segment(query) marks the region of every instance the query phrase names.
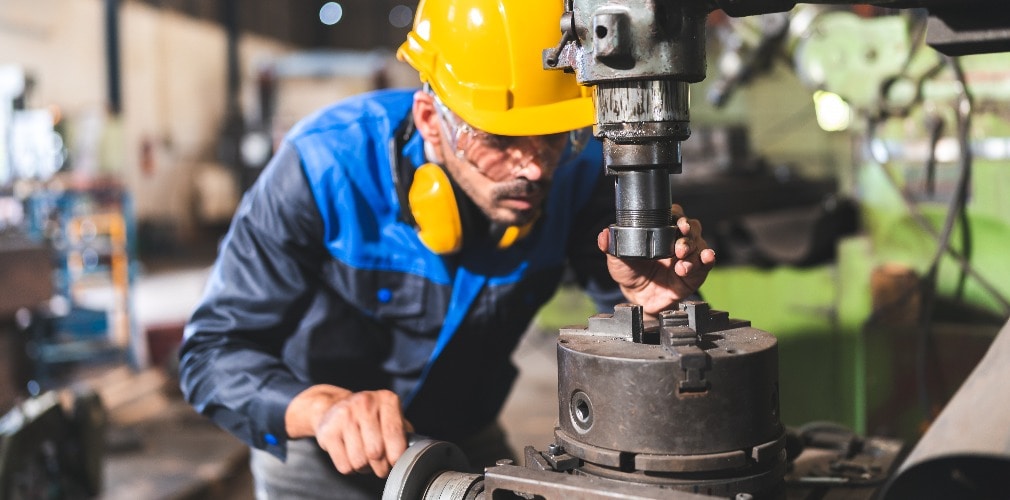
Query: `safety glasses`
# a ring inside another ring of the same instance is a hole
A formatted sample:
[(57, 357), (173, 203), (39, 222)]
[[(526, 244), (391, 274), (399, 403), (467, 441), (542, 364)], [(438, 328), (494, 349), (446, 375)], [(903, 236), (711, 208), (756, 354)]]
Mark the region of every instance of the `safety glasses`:
[(509, 136), (490, 133), (473, 127), (461, 119), (444, 105), (438, 97), (432, 94), (440, 119), (443, 135), (448, 138), (450, 148), (458, 159), (467, 162), (486, 177), (496, 182), (521, 177), (529, 166), (534, 165), (542, 170), (542, 175), (549, 177), (557, 167), (574, 159), (582, 151), (589, 139), (591, 132), (588, 128), (555, 134), (522, 136)]

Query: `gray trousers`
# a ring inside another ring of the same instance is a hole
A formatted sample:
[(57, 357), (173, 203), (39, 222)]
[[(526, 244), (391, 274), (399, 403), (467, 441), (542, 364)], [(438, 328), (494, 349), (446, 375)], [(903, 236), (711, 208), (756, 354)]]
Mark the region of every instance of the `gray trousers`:
[[(385, 482), (371, 474), (342, 475), (335, 468), (327, 453), (320, 448), (314, 439), (288, 441), (287, 460), (283, 462), (267, 452), (253, 449), (250, 460), (257, 500), (309, 499), (330, 500), (380, 500)], [(493, 465), (499, 459), (516, 457), (508, 445), (503, 429), (496, 423), (466, 439), (456, 443), (466, 455), (476, 471), (482, 471), (484, 467)]]

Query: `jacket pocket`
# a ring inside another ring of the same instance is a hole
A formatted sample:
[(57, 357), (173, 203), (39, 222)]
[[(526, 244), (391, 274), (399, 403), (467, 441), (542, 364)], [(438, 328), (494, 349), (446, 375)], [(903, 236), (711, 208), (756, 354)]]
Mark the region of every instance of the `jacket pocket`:
[(353, 307), (363, 314), (392, 329), (401, 329), (414, 334), (427, 335), (437, 335), (441, 320), (445, 312), (445, 302), (441, 297), (441, 288), (420, 275), (390, 271), (356, 269), (334, 260), (329, 262), (324, 268), (324, 279), (334, 292), (340, 295)]

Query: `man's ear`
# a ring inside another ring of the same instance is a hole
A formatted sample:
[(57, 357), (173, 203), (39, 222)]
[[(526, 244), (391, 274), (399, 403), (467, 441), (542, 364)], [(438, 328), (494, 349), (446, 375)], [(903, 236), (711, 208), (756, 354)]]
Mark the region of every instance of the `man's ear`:
[[(437, 152), (441, 151), (442, 130), (440, 124), (440, 119), (435, 105), (434, 98), (431, 94), (423, 91), (419, 91), (414, 94), (412, 110), (414, 123), (417, 129), (421, 134), (425, 142), (433, 146), (433, 150)], [(443, 158), (437, 158), (438, 162)]]

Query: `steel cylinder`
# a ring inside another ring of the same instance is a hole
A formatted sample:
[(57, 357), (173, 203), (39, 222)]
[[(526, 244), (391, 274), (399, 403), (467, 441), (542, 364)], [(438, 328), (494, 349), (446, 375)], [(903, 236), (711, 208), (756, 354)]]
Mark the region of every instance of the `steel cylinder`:
[(778, 411), (777, 356), (774, 337), (759, 330), (746, 327), (705, 335), (708, 368), (697, 370), (708, 388), (695, 392), (679, 390), (679, 384), (688, 376), (678, 357), (662, 347), (619, 340), (603, 340), (582, 336), (563, 335), (558, 344), (559, 379), (559, 420), (562, 430), (587, 445), (630, 453), (686, 455), (716, 453), (747, 449), (776, 439), (782, 432)]
[(603, 82), (596, 85), (595, 91), (597, 135), (611, 139), (619, 143), (642, 143), (654, 139), (677, 141), (685, 140), (690, 136), (689, 119), (689, 87), (686, 82), (671, 80), (633, 80), (616, 82)]
[(775, 337), (744, 322), (728, 319), (727, 313), (709, 310), (707, 304), (698, 302), (664, 315), (662, 321), (644, 321), (639, 306), (620, 305), (613, 315), (591, 318), (588, 327), (563, 329), (558, 342), (559, 416), (556, 439), (566, 452), (585, 461), (582, 472), (609, 477), (689, 487), (699, 481), (731, 491), (767, 492), (782, 482), (784, 431), (779, 415), (777, 343)]

